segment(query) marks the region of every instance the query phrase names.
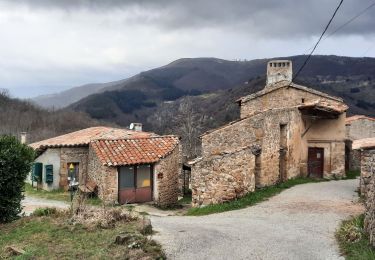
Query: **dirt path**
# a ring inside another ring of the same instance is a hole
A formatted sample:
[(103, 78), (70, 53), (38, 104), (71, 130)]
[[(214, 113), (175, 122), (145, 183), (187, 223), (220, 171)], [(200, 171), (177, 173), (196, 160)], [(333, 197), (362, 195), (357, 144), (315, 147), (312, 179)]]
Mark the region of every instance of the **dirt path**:
[(53, 207), (63, 209), (68, 209), (70, 205), (66, 202), (46, 199), (28, 196), (25, 196), (25, 198), (22, 202), (23, 210), (24, 211), (26, 215), (28, 215), (33, 212), (36, 208), (47, 207)]
[(343, 259), (339, 254), (334, 234), (341, 220), (360, 213), (364, 210), (361, 205), (357, 203), (358, 197), (355, 191), (358, 186), (358, 180), (345, 180), (299, 185), (287, 190), (267, 201), (249, 208), (201, 217), (181, 217), (177, 216), (165, 217), (152, 216), (152, 223), (155, 230), (160, 232), (155, 237), (164, 247), (169, 259), (306, 259)]

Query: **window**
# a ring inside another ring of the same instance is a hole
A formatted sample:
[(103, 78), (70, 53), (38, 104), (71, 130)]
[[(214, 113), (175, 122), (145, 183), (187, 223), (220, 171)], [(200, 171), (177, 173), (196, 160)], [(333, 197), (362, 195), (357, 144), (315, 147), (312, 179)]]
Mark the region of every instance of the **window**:
[(121, 167), (120, 170), (120, 188), (133, 188), (134, 186), (134, 180), (135, 176), (134, 171), (134, 167)]
[(278, 63), (278, 67), (281, 67), (281, 63)]
[(139, 165), (137, 169), (137, 188), (145, 187), (149, 187), (151, 186), (150, 165)]
[(269, 67), (272, 67), (272, 63), (268, 64), (271, 66)]
[(305, 99), (303, 97), (301, 100), (302, 103), (305, 103)]

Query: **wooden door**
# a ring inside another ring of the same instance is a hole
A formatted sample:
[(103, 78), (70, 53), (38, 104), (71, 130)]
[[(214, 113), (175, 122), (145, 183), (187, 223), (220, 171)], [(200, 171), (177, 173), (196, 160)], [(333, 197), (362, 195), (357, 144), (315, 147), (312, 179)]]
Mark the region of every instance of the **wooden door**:
[(151, 165), (138, 165), (140, 166), (124, 167), (119, 167), (119, 204), (134, 203), (140, 203), (145, 202), (152, 201), (152, 185), (153, 181), (152, 176), (153, 169)]
[(324, 148), (320, 148), (310, 147), (308, 149), (308, 176), (314, 178), (323, 178), (324, 160)]

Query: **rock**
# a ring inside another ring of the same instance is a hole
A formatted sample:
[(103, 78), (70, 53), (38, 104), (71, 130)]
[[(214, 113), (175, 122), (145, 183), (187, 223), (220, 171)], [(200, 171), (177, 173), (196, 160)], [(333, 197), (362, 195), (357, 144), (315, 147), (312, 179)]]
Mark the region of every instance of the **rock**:
[(146, 235), (152, 234), (152, 229), (151, 220), (145, 216), (144, 216), (140, 224), (139, 230), (141, 234)]
[(5, 250), (8, 254), (12, 256), (16, 256), (25, 254), (25, 251), (21, 249), (14, 246), (7, 246), (5, 249)]
[(118, 245), (123, 245), (127, 243), (128, 241), (132, 240), (133, 236), (130, 234), (121, 234), (117, 236), (116, 237), (115, 241), (114, 243)]

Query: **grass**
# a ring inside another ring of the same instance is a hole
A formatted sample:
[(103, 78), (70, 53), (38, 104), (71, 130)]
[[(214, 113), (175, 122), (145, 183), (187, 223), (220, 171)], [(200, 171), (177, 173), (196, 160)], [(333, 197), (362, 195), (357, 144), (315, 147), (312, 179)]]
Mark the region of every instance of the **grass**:
[(205, 215), (240, 209), (250, 206), (254, 205), (280, 193), (280, 192), (284, 190), (292, 187), (296, 185), (314, 182), (328, 181), (324, 179), (300, 178), (294, 178), (296, 179), (291, 179), (283, 183), (278, 184), (274, 186), (267, 187), (260, 189), (255, 192), (249, 193), (243, 197), (233, 201), (227, 202), (220, 204), (214, 204), (199, 208), (193, 208), (189, 209), (186, 215), (192, 216), (196, 216)]
[(347, 260), (362, 260), (375, 259), (375, 251), (370, 244), (368, 236), (364, 231), (364, 214), (361, 215), (342, 222), (340, 227), (336, 233), (336, 237), (338, 241), (341, 253), (344, 255)]
[[(45, 199), (52, 200), (64, 201), (70, 203), (71, 200), (70, 195), (71, 197), (70, 192), (60, 189), (49, 191), (44, 190), (40, 189), (39, 190), (33, 187), (28, 183), (25, 183), (25, 194), (28, 196), (41, 198)], [(91, 198), (87, 198), (87, 203), (91, 205), (101, 205), (102, 201), (98, 198), (97, 197), (93, 197)]]
[[(140, 234), (137, 227), (137, 221), (125, 222), (118, 223), (115, 227), (104, 229), (102, 228), (88, 229), (81, 225), (74, 225), (68, 224), (68, 217), (63, 214), (56, 214), (50, 213), (43, 216), (35, 216), (25, 217), (12, 223), (0, 225), (0, 259), (11, 258), (4, 248), (11, 245), (16, 247), (25, 251), (25, 254), (18, 256), (13, 256), (14, 259), (137, 259), (147, 257), (151, 259), (161, 259), (165, 258), (160, 245)], [(129, 244), (122, 245), (118, 245), (114, 243), (116, 236), (123, 233), (132, 234), (137, 238), (137, 248), (132, 248)]]
[(360, 171), (352, 170), (354, 171), (350, 171), (346, 172), (346, 177), (343, 179), (355, 179), (360, 176)]

